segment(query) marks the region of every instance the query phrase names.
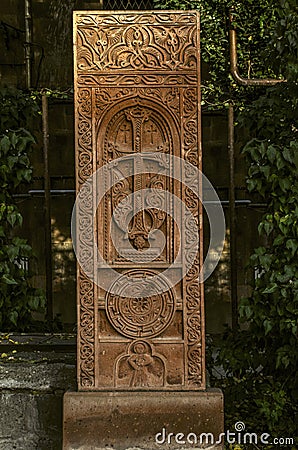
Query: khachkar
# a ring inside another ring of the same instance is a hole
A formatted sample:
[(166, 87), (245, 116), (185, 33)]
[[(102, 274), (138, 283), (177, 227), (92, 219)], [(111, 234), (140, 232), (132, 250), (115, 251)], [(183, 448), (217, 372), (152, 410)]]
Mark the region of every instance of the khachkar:
[[(76, 226), (76, 253), (79, 261), (77, 282), (78, 296), (78, 393), (66, 393), (64, 400), (64, 449), (79, 448), (85, 449), (110, 447), (122, 449), (133, 447), (152, 449), (160, 446), (155, 437), (160, 431), (159, 442), (166, 433), (212, 433), (215, 441), (222, 430), (222, 397), (220, 392), (206, 390), (204, 352), (204, 320), (203, 283), (199, 283), (199, 275), (202, 269), (202, 217), (200, 168), (201, 164), (199, 49), (199, 18), (197, 12), (95, 12), (87, 11), (74, 13), (75, 114), (77, 199), (75, 212)], [(165, 437), (164, 448), (176, 448), (175, 438)], [(187, 446), (197, 448), (192, 440)]]

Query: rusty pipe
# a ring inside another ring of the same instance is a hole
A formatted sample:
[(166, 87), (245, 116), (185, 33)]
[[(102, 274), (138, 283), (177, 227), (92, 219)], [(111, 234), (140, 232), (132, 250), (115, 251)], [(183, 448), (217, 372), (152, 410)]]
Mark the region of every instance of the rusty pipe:
[(230, 278), (231, 299), (232, 307), (232, 329), (235, 330), (238, 328), (238, 303), (237, 280), (237, 273), (236, 228), (236, 217), (235, 182), (235, 170), (234, 165), (235, 161), (234, 148), (234, 107), (232, 103), (230, 103), (228, 113), (228, 143), (229, 165), (229, 212), (230, 234), (230, 271), (231, 269)]
[[(235, 330), (238, 326), (238, 305), (237, 282), (237, 269), (236, 236), (236, 213), (235, 208), (236, 204), (235, 197), (235, 187), (234, 180), (235, 176), (234, 167), (234, 107), (230, 102), (228, 116), (228, 139), (229, 161), (229, 207), (230, 229), (230, 256), (231, 278), (230, 282), (231, 290), (232, 312), (232, 328)], [(229, 36), (230, 58), (230, 71), (233, 78), (237, 84), (244, 86), (270, 86), (287, 81), (283, 79), (248, 79), (241, 77), (238, 70), (237, 59), (237, 50), (236, 31), (232, 26), (233, 18), (231, 12), (229, 15)]]
[(49, 323), (51, 324), (53, 320), (53, 303), (52, 280), (52, 247), (51, 224), (51, 200), (50, 187), (49, 164), (49, 136), (48, 113), (48, 98), (46, 94), (42, 94), (42, 122), (43, 144), (44, 166), (44, 189), (45, 201), (44, 208), (45, 230), (45, 248), (46, 280), (46, 287), (47, 307), (46, 316)]
[(229, 18), (229, 33), (230, 55), (230, 71), (233, 78), (239, 85), (246, 86), (267, 86), (274, 85), (280, 83), (287, 81), (283, 79), (269, 79), (271, 78), (263, 79), (248, 79), (241, 77), (238, 70), (237, 59), (237, 50), (236, 31), (233, 27), (232, 23), (233, 21), (232, 15), (230, 13)]
[(32, 57), (31, 53), (32, 33), (32, 27), (31, 20), (32, 22), (31, 9), (31, 1), (29, 0), (25, 0), (25, 41), (24, 45), (25, 49), (25, 56), (26, 78), (26, 88), (29, 89), (31, 88), (32, 80)]

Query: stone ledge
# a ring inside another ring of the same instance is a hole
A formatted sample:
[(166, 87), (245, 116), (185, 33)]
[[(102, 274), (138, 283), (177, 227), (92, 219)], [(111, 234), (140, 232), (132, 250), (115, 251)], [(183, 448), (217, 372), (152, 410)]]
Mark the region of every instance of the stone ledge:
[[(31, 390), (43, 392), (72, 389), (76, 385), (75, 374), (75, 361), (73, 357), (65, 356), (65, 362), (51, 361), (48, 352), (45, 359), (48, 360), (30, 362), (30, 361), (17, 360), (13, 362), (0, 362), (0, 390)], [(31, 357), (35, 357), (36, 353), (30, 353)], [(41, 358), (40, 353), (37, 358)]]
[[(223, 396), (220, 390), (211, 389), (203, 392), (196, 391), (162, 392), (155, 391), (131, 392), (67, 392), (64, 396), (64, 435), (63, 450), (156, 450), (169, 450), (204, 449), (222, 450), (223, 446), (215, 443), (219, 435), (224, 432)], [(204, 433), (212, 433), (215, 441), (205, 445), (200, 445), (194, 441), (194, 435), (199, 436)], [(183, 439), (180, 434), (179, 443), (175, 440), (179, 433), (183, 433), (184, 437), (192, 436), (191, 443), (179, 444)], [(155, 439), (156, 434), (163, 432), (160, 440), (165, 442), (157, 443)]]
[(76, 378), (75, 355), (50, 352), (22, 352), (18, 350), (17, 354), (13, 353), (13, 360), (5, 361), (3, 357), (0, 364), (0, 450), (12, 450), (16, 449), (27, 450), (61, 450), (62, 442), (62, 394), (68, 389), (76, 389)]

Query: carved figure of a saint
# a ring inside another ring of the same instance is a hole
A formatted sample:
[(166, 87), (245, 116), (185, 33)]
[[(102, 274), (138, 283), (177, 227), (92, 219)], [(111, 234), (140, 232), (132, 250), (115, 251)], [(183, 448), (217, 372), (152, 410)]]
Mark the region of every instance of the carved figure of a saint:
[(144, 344), (140, 342), (134, 345), (133, 350), (133, 354), (128, 358), (128, 362), (134, 370), (130, 383), (130, 387), (145, 387), (150, 385), (149, 378), (148, 366), (152, 364), (153, 360), (152, 356), (148, 353)]

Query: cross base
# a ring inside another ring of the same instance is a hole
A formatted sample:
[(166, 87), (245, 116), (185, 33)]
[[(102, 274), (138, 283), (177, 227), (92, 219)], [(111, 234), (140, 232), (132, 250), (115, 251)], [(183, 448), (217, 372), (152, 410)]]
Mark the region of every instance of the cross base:
[(210, 448), (217, 450), (223, 450), (223, 442), (217, 444), (220, 434), (224, 432), (223, 393), (217, 389), (209, 389), (203, 392), (199, 391), (185, 392), (151, 392), (124, 392), (67, 392), (64, 397), (64, 423), (63, 450), (183, 450)]

